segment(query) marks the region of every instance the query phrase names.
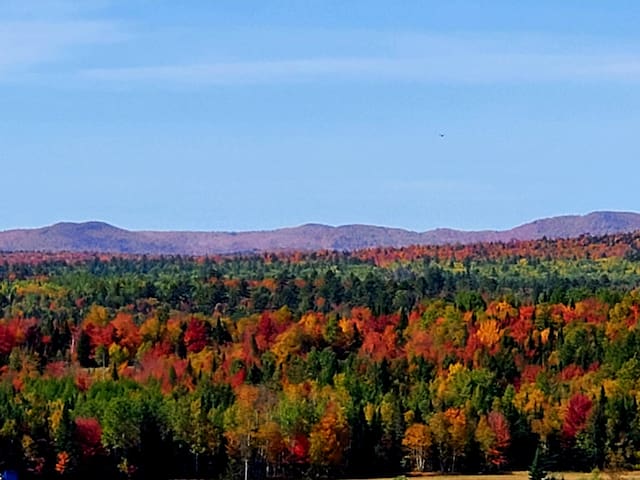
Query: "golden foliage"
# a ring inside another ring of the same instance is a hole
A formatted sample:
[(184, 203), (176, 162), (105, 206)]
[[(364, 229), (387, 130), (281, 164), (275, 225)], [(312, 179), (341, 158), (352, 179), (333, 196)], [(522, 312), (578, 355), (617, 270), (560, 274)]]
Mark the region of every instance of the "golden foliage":
[(490, 349), (494, 347), (500, 340), (504, 332), (504, 329), (499, 328), (498, 320), (493, 319), (489, 319), (481, 322), (476, 333), (479, 340), (484, 346)]
[(433, 440), (431, 432), (428, 426), (422, 423), (412, 423), (406, 430), (402, 440), (402, 444), (407, 450), (417, 471), (424, 471), (429, 450), (432, 444)]

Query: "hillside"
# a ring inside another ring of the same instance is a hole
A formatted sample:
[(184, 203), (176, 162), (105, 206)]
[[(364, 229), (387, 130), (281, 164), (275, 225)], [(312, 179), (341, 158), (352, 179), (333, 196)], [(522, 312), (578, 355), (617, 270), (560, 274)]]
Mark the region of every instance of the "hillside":
[(131, 231), (100, 222), (72, 223), (60, 223), (42, 228), (12, 230), (0, 232), (0, 251), (86, 251), (124, 253), (175, 254), (203, 254), (295, 250), (353, 250), (371, 247), (397, 247), (417, 245), (488, 242), (518, 240), (532, 240), (542, 238), (569, 238), (586, 234), (599, 235), (640, 230), (640, 214), (627, 212), (594, 212), (584, 216), (574, 215), (541, 219), (503, 231), (465, 231), (441, 228), (424, 232), (415, 232), (403, 229), (364, 225), (347, 225), (335, 227), (317, 224), (308, 224), (296, 227), (264, 231), (229, 232)]
[[(568, 239), (515, 241), (504, 243), (366, 249), (356, 252), (298, 252), (212, 258), (71, 253), (0, 253), (0, 469), (15, 469), (21, 478), (75, 480), (208, 478), (217, 479), (321, 478), (378, 478), (423, 471), (452, 474), (484, 472), (499, 473), (529, 469), (536, 454), (548, 471), (609, 471), (635, 468), (640, 444), (640, 362), (640, 232)], [(99, 243), (102, 225), (94, 225), (92, 241)]]

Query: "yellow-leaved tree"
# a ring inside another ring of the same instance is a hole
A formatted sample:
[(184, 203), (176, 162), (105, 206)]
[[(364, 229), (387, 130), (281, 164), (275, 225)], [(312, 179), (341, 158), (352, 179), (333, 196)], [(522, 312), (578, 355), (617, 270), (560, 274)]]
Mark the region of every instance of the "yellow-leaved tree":
[(428, 426), (422, 423), (412, 423), (406, 430), (402, 441), (402, 445), (406, 450), (410, 460), (416, 471), (423, 472), (426, 467), (429, 451), (433, 441), (431, 432)]

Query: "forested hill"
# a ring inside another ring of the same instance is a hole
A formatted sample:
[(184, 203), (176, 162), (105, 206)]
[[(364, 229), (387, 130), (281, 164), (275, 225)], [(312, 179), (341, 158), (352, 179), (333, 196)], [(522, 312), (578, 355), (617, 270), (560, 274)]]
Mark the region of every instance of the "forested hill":
[(374, 477), (418, 470), (448, 472), (494, 472), (528, 469), (535, 455), (541, 467), (554, 471), (606, 469), (615, 472), (640, 465), (640, 232), (592, 237), (500, 243), (367, 249), (353, 252), (326, 251), (197, 257), (79, 253), (0, 253), (0, 471), (15, 468), (24, 479), (92, 479), (247, 478), (257, 479)]
[(48, 251), (133, 253), (198, 255), (273, 251), (354, 250), (372, 247), (401, 247), (411, 245), (467, 244), (481, 242), (507, 242), (513, 240), (528, 240), (546, 238), (571, 238), (586, 234), (599, 235), (640, 230), (640, 214), (627, 212), (595, 212), (582, 216), (563, 216), (537, 220), (505, 231), (465, 231), (443, 228), (422, 232), (415, 232), (402, 229), (363, 225), (348, 225), (336, 227), (317, 224), (311, 224), (268, 231), (226, 232), (130, 231), (100, 222), (72, 223), (60, 223), (44, 228), (12, 230), (0, 232), (0, 251)]

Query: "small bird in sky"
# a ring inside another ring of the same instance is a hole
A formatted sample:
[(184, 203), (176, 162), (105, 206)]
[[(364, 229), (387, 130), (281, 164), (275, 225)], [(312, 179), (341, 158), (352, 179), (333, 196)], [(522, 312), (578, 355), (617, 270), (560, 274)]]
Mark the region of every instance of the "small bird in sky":
[(440, 133), (439, 136), (440, 138), (444, 138), (445, 136), (445, 134), (444, 133)]

